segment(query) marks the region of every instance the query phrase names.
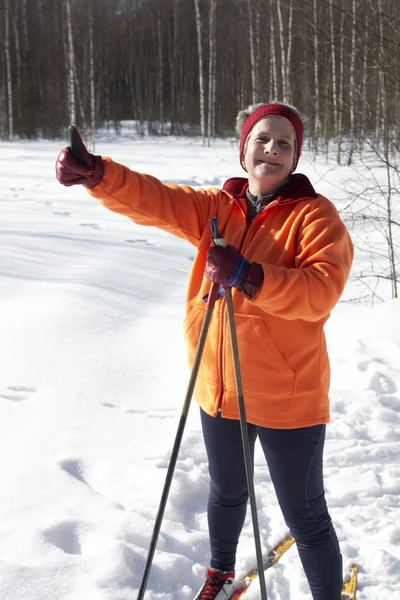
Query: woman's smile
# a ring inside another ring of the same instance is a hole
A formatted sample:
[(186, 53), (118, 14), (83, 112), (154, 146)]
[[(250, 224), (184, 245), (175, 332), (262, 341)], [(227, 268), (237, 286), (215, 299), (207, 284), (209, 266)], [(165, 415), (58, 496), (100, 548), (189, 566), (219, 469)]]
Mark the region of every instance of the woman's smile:
[(282, 186), (288, 178), (294, 167), (295, 161), (295, 132), (291, 123), (284, 118), (277, 116), (267, 116), (255, 124), (248, 138), (244, 155), (244, 159), (249, 178), (249, 188), (251, 193), (255, 195), (265, 195), (272, 192)]

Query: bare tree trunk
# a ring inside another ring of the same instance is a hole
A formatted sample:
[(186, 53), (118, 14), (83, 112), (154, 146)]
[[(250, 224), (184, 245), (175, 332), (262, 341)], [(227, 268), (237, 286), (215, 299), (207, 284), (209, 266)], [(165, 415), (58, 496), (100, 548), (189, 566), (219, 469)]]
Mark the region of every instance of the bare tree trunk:
[(387, 93), (386, 78), (384, 73), (383, 78), (383, 83), (381, 91), (383, 98), (382, 104), (385, 108), (383, 115), (384, 129), (382, 133), (383, 141), (383, 150), (386, 169), (387, 187), (386, 199), (387, 221), (387, 229), (386, 238), (388, 251), (390, 270), (390, 276), (392, 288), (392, 298), (398, 298), (398, 268), (396, 260), (396, 239), (393, 228), (395, 224), (394, 204), (396, 198), (398, 198), (398, 191), (394, 188), (392, 180), (393, 171), (396, 172), (391, 166), (391, 138), (392, 134), (391, 129), (391, 119), (389, 116), (387, 108)]
[(22, 65), (20, 43), (20, 39), (18, 25), (18, 13), (17, 15), (18, 8), (18, 4), (14, 4), (14, 14), (12, 19), (14, 36), (15, 44), (16, 71), (16, 79), (17, 89), (20, 90), (21, 84), (21, 77)]
[(256, 102), (261, 102), (260, 72), (259, 66), (260, 60), (260, 28), (261, 18), (260, 5), (261, 4), (257, 3), (255, 17), (256, 15), (255, 32), (254, 46), (255, 58), (255, 75), (256, 97)]
[(340, 33), (340, 38), (339, 79), (339, 89), (338, 104), (340, 108), (338, 112), (338, 118), (337, 141), (337, 163), (341, 164), (342, 123), (343, 121), (343, 103), (344, 81), (344, 24), (345, 12), (343, 11), (341, 16)]
[(7, 87), (8, 105), (8, 139), (12, 140), (14, 136), (14, 127), (13, 104), (13, 94), (12, 79), (11, 64), (10, 41), (10, 15), (9, 0), (5, 0), (5, 36), (4, 40), (5, 46), (6, 70)]
[(76, 123), (76, 111), (75, 88), (75, 62), (73, 44), (72, 28), (71, 9), (71, 0), (65, 0), (66, 14), (67, 19), (66, 23), (67, 31), (68, 53), (68, 101), (69, 121), (72, 125)]
[(194, 0), (196, 20), (197, 43), (198, 47), (198, 64), (199, 74), (200, 112), (200, 123), (201, 135), (203, 139), (203, 144), (204, 146), (206, 133), (205, 130), (205, 97), (204, 88), (203, 65), (202, 37), (201, 17), (200, 13), (199, 0)]
[(291, 1), (289, 8), (288, 29), (287, 48), (285, 48), (285, 37), (281, 6), (281, 0), (276, 0), (277, 4), (277, 10), (279, 26), (279, 37), (281, 56), (281, 67), (282, 93), (283, 101), (287, 103), (291, 101), (290, 76), (290, 59), (291, 55), (292, 33), (293, 4)]
[(76, 67), (76, 62), (74, 68), (74, 78), (75, 90), (75, 94), (83, 128), (85, 131), (87, 128), (87, 123), (85, 115), (83, 99), (82, 94), (82, 89), (79, 83), (79, 79)]
[(287, 94), (288, 102), (291, 103), (292, 101), (291, 78), (291, 72), (292, 50), (292, 43), (293, 37), (292, 33), (293, 17), (293, 2), (290, 2), (289, 8), (288, 31), (288, 42), (286, 56), (286, 72), (287, 90)]
[(26, 8), (27, 0), (22, 0), (22, 19), (23, 29), (24, 47), (24, 51), (26, 54), (29, 48), (28, 26)]
[(336, 141), (337, 143), (338, 137), (338, 99), (337, 90), (336, 67), (335, 37), (334, 32), (333, 7), (333, 0), (329, 4), (330, 26), (330, 39), (331, 61), (332, 87), (333, 116), (334, 122), (334, 129)]
[(270, 22), (270, 57), (270, 90), (272, 93), (272, 100), (278, 100), (277, 69), (277, 65), (275, 45), (274, 32), (274, 26), (272, 14), (272, 10), (271, 9)]
[(362, 153), (364, 151), (366, 132), (366, 115), (368, 106), (367, 99), (367, 90), (368, 68), (368, 35), (369, 37), (368, 28), (369, 27), (368, 10), (366, 6), (365, 13), (365, 18), (364, 27), (365, 37), (363, 53), (362, 85), (361, 92), (362, 102), (362, 106), (360, 124), (360, 149)]
[(348, 162), (349, 167), (352, 163), (353, 154), (355, 149), (355, 74), (355, 56), (356, 52), (355, 41), (356, 24), (355, 20), (356, 16), (356, 0), (352, 0), (352, 14), (351, 25), (352, 29), (351, 42), (350, 63), (349, 86), (349, 106), (350, 128), (349, 134), (350, 138)]
[(252, 0), (247, 0), (247, 4), (249, 20), (249, 32), (250, 54), (251, 76), (251, 83), (252, 81), (251, 90), (252, 102), (254, 105), (257, 101), (257, 79), (256, 60), (256, 56), (254, 42), (253, 12), (252, 4)]
[(6, 114), (7, 110), (6, 109), (7, 101), (6, 94), (6, 90), (1, 84), (1, 79), (0, 81), (0, 139), (4, 139), (8, 137), (8, 129), (7, 125)]
[(377, 96), (376, 119), (376, 133), (375, 131), (376, 144), (379, 146), (384, 126), (384, 116), (386, 112), (386, 97), (384, 93), (385, 82), (384, 80), (383, 59), (383, 31), (382, 0), (377, 0), (378, 6), (377, 14), (379, 31), (379, 38), (378, 67), (378, 83)]
[(161, 135), (164, 135), (164, 99), (163, 76), (163, 70), (164, 62), (163, 51), (162, 38), (161, 15), (161, 11), (158, 11), (157, 25), (158, 57), (158, 96), (159, 114), (159, 118), (161, 125)]
[[(390, 161), (387, 159), (386, 167), (387, 183), (388, 187), (387, 198), (387, 217), (388, 225), (387, 240), (391, 279), (392, 289), (392, 298), (399, 298), (398, 289), (398, 268), (396, 260), (396, 249), (395, 251), (396, 242), (393, 227), (393, 196), (396, 196), (396, 193), (392, 186), (391, 177)], [(389, 159), (388, 154), (387, 157)]]
[(208, 111), (207, 134), (207, 141), (209, 147), (210, 145), (210, 140), (215, 134), (215, 110), (216, 88), (216, 8), (216, 0), (210, 0), (209, 31), (209, 70), (208, 93)]
[(89, 68), (90, 90), (90, 120), (91, 124), (90, 128), (91, 132), (91, 149), (93, 153), (95, 150), (96, 124), (96, 113), (95, 90), (94, 60), (94, 50), (93, 17), (93, 0), (90, 0), (89, 9)]
[(319, 77), (318, 74), (319, 54), (318, 31), (318, 23), (317, 0), (313, 0), (313, 21), (314, 25), (313, 29), (314, 63), (314, 104), (315, 108), (314, 119), (314, 129), (313, 133), (315, 150), (317, 150), (321, 132), (320, 109)]
[(176, 104), (178, 96), (178, 92), (177, 91), (180, 79), (180, 71), (178, 61), (178, 27), (178, 7), (177, 0), (173, 0), (172, 9), (173, 14), (172, 41), (170, 70), (171, 76), (170, 92), (171, 112), (171, 134), (175, 132), (176, 122), (178, 120), (176, 110)]

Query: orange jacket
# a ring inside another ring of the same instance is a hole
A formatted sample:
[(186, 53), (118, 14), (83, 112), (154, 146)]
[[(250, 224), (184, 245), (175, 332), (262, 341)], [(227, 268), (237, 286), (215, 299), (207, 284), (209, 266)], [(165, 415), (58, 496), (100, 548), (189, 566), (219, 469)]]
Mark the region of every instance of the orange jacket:
[[(353, 255), (353, 247), (350, 237), (333, 204), (325, 198), (316, 194), (305, 175), (295, 175), (293, 182), (278, 199), (270, 204), (246, 226), (247, 203), (244, 195), (243, 180), (228, 180), (225, 189), (193, 189), (187, 186), (165, 185), (153, 177), (135, 172), (104, 157), (105, 171), (102, 183), (88, 192), (109, 209), (130, 218), (137, 224), (154, 226), (187, 240), (197, 248), (188, 286), (184, 328), (190, 366), (193, 360), (206, 307), (203, 298), (212, 285), (204, 276), (207, 249), (210, 245), (210, 217), (217, 217), (219, 230), (227, 243), (239, 248), (247, 260), (261, 263), (264, 271), (264, 282), (261, 290), (252, 302), (234, 288), (233, 296), (247, 419), (250, 423), (273, 428), (298, 428), (328, 422), (330, 369), (323, 328), (331, 310), (339, 300), (350, 271)], [(239, 419), (225, 298), (215, 304), (194, 395), (201, 407), (209, 414), (215, 416), (220, 408), (223, 417)]]

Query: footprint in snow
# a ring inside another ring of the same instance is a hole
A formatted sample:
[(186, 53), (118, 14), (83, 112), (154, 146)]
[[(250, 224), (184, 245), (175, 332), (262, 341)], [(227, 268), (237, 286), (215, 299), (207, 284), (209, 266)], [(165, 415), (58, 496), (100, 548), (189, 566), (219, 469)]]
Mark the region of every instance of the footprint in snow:
[(5, 392), (0, 393), (0, 398), (19, 403), (29, 401), (32, 397), (38, 391), (34, 387), (28, 386), (16, 385), (18, 386), (11, 386), (7, 387)]
[(123, 405), (118, 405), (111, 403), (102, 403), (102, 407), (103, 406), (107, 408), (112, 408), (123, 411), (123, 412), (133, 414), (139, 414), (147, 416), (151, 418), (160, 419), (175, 418), (177, 411), (175, 408), (168, 408), (154, 409), (149, 411), (147, 410), (129, 408)]
[(370, 381), (369, 389), (374, 390), (378, 395), (385, 394), (392, 394), (397, 392), (397, 386), (395, 382), (391, 378), (384, 374), (379, 372), (375, 372)]
[[(91, 485), (90, 480), (86, 473), (86, 469), (84, 464), (81, 460), (77, 459), (73, 459), (69, 458), (71, 459), (66, 459), (59, 462), (59, 465), (63, 471), (64, 471), (71, 477), (88, 487), (95, 495), (108, 499), (107, 496), (96, 490), (95, 486)], [(110, 499), (109, 501), (111, 502), (113, 507), (119, 510), (125, 510), (122, 505)]]
[(368, 370), (373, 368), (375, 364), (378, 365), (385, 365), (385, 363), (382, 359), (374, 358), (376, 359), (364, 361), (357, 364), (357, 368), (361, 371), (363, 372), (367, 372)]
[(129, 239), (125, 240), (127, 243), (143, 245), (150, 246), (154, 246), (155, 244), (145, 239)]
[(48, 529), (43, 531), (43, 536), (46, 541), (55, 546), (67, 554), (72, 555), (82, 555), (82, 550), (80, 536), (80, 530), (81, 524), (77, 521), (68, 521), (59, 523)]
[(394, 396), (386, 395), (388, 396), (382, 395), (379, 399), (380, 403), (387, 408), (400, 413), (400, 399)]
[(84, 484), (89, 485), (84, 476), (84, 466), (82, 462), (76, 459), (66, 459), (68, 460), (63, 460), (59, 462), (60, 467), (68, 474)]
[(80, 223), (79, 225), (83, 227), (87, 227), (89, 228), (98, 230), (99, 229), (103, 229), (103, 226), (100, 225), (95, 223)]

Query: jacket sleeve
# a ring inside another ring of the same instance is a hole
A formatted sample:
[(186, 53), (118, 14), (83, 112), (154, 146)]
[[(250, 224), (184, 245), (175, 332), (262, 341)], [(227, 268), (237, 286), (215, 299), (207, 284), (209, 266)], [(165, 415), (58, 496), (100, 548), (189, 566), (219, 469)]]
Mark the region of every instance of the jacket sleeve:
[(336, 209), (330, 201), (319, 196), (319, 203), (306, 214), (298, 232), (297, 249), (294, 269), (263, 263), (264, 281), (261, 289), (253, 303), (269, 314), (290, 320), (299, 319), (307, 321), (318, 321), (327, 317), (340, 298), (351, 269), (354, 251), (350, 236)]
[(218, 206), (218, 199), (220, 191), (214, 188), (206, 190), (202, 189), (196, 190), (187, 186), (164, 184), (154, 177), (135, 172), (124, 166), (113, 161), (107, 157), (103, 157), (105, 168), (104, 176), (100, 184), (87, 192), (92, 196), (99, 200), (105, 207), (114, 212), (126, 216), (138, 224), (157, 227), (178, 237), (184, 238), (197, 247), (203, 230), (209, 223), (209, 215), (215, 216)]

